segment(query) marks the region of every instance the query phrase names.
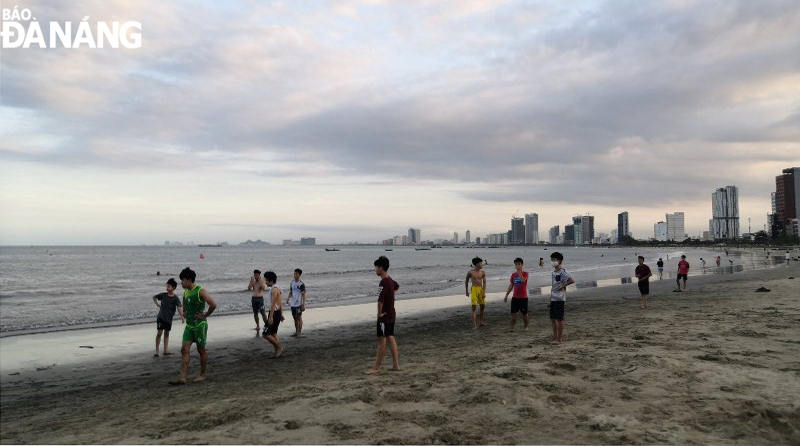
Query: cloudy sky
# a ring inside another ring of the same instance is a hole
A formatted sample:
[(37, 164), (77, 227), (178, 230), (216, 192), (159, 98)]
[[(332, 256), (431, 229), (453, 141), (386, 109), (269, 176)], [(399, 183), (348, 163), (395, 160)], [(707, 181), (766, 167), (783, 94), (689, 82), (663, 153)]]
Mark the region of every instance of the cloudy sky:
[(597, 232), (611, 232), (618, 212), (629, 210), (633, 234), (644, 239), (666, 212), (685, 211), (687, 232), (694, 236), (707, 227), (714, 188), (738, 185), (743, 230), (750, 216), (754, 230), (764, 226), (775, 175), (800, 161), (800, 1), (609, 1), (595, 2), (466, 0), (438, 1), (301, 1), (177, 2), (101, 0), (75, 2), (22, 0), (14, 4), (31, 10), (47, 35), (48, 22), (138, 21), (143, 25), (141, 49), (4, 48), (0, 57), (0, 244), (141, 244), (174, 240), (204, 242), (317, 237), (318, 242), (377, 241), (419, 226), (425, 239), (471, 230), (473, 237), (507, 230), (512, 214), (539, 213), (542, 238), (551, 225), (564, 225), (576, 213), (594, 213)]

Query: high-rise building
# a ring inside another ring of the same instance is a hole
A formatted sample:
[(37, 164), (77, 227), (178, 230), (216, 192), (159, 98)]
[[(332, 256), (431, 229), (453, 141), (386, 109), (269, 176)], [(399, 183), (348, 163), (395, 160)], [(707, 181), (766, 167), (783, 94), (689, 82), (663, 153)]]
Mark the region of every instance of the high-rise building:
[(421, 231), (420, 229), (410, 228), (408, 231), (408, 237), (407, 235), (408, 243), (414, 245), (421, 243)]
[(666, 214), (667, 236), (667, 240), (676, 241), (681, 241), (685, 240), (684, 212), (675, 212), (671, 214)]
[(538, 225), (538, 213), (525, 214), (525, 244), (538, 244), (539, 240)]
[(550, 228), (548, 234), (548, 240), (550, 244), (556, 244), (557, 242), (558, 237), (560, 234), (560, 227), (557, 225)]
[(591, 244), (594, 238), (594, 217), (590, 215), (573, 216), (574, 236), (575, 244), (578, 245), (587, 244)]
[(454, 230), (452, 242), (454, 244), (458, 244), (459, 242), (459, 237), (458, 232), (455, 232)]
[(398, 246), (402, 245), (402, 236), (401, 236), (398, 235), (393, 237), (393, 245)]
[(775, 215), (776, 224), (781, 233), (788, 234), (787, 227), (787, 223), (793, 219), (798, 218), (798, 212), (800, 209), (800, 167), (783, 169), (782, 174), (776, 177), (775, 206)]
[(466, 230), (465, 235), (465, 242), (466, 244), (470, 244), (471, 242), (471, 234), (470, 230)]
[(617, 242), (622, 241), (630, 236), (629, 221), (629, 215), (627, 211), (618, 214), (617, 235)]
[(515, 217), (511, 221), (511, 229), (508, 242), (510, 244), (523, 244), (525, 241), (525, 226), (524, 219)]
[(728, 186), (724, 188), (718, 188), (712, 195), (712, 235), (715, 240), (726, 239), (736, 239), (739, 235), (739, 219), (738, 190), (736, 186)]
[(655, 240), (660, 241), (668, 241), (668, 227), (667, 222), (661, 221), (654, 224), (654, 236)]
[(568, 245), (575, 244), (575, 227), (574, 223), (569, 225), (565, 225), (564, 230), (564, 236), (563, 238), (564, 244)]
[(316, 241), (317, 240), (313, 237), (302, 237), (300, 241), (300, 244), (304, 246), (311, 246), (315, 245)]

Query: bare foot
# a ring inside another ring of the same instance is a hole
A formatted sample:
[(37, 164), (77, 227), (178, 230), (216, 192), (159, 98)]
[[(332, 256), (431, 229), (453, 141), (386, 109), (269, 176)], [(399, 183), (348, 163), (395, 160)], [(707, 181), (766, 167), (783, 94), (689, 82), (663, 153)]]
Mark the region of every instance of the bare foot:
[(523, 331), (528, 331), (528, 327), (524, 327)]
[(482, 323), (479, 325), (483, 327), (486, 326), (488, 325), (485, 323)]
[(478, 330), (478, 326), (473, 326), (473, 330)]
[(293, 334), (291, 334), (290, 337), (297, 337), (299, 336), (295, 333)]
[(172, 353), (170, 352), (164, 352), (163, 355), (172, 355)]
[(398, 367), (393, 367), (393, 368), (389, 370), (393, 372), (398, 372), (402, 370)]
[(156, 357), (159, 357), (159, 353), (156, 353), (152, 356)]
[(373, 375), (381, 373), (379, 369), (375, 369), (371, 368), (366, 371), (366, 374)]
[(192, 381), (195, 382), (204, 382), (206, 379), (207, 378), (203, 375), (199, 375)]
[(273, 357), (274, 358), (279, 358), (283, 353), (285, 349), (281, 347), (279, 347), (276, 351)]

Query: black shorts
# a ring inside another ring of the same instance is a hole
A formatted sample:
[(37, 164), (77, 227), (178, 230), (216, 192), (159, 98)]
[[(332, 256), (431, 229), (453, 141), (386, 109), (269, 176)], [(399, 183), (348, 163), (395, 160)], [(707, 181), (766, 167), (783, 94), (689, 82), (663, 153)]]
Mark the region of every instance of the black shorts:
[(550, 301), (550, 309), (549, 311), (550, 315), (550, 319), (554, 320), (563, 321), (564, 319), (565, 301)]
[(641, 281), (637, 284), (640, 291), (640, 294), (647, 295), (649, 294), (649, 281), (645, 280), (646, 281)]
[(511, 301), (511, 310), (510, 310), (512, 314), (519, 312), (524, 315), (528, 313), (528, 298), (512, 298)]
[(279, 311), (274, 312), (272, 316), (273, 320), (271, 325), (265, 327), (262, 333), (263, 336), (270, 335), (276, 335), (278, 332), (278, 328), (281, 322), (282, 311), (278, 310)]
[(395, 324), (394, 322), (390, 323), (379, 322), (377, 324), (377, 337), (383, 337), (394, 336), (394, 328)]
[(296, 319), (301, 316), (303, 312), (301, 309), (303, 307), (291, 307), (291, 312), (294, 319)]
[(168, 332), (171, 330), (172, 322), (170, 321), (168, 322), (160, 318), (157, 318), (157, 330), (163, 330)]
[(254, 316), (260, 313), (265, 317), (266, 317), (264, 302), (264, 297), (257, 297), (253, 296), (251, 300), (252, 307)]
[(677, 276), (677, 280), (680, 280), (682, 277), (685, 282), (687, 280), (688, 276), (687, 274), (678, 274)]

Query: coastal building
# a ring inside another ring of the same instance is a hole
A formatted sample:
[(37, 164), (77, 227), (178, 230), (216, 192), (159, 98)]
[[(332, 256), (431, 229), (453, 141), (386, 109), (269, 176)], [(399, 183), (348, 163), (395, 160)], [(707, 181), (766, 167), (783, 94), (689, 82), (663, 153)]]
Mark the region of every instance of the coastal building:
[(675, 212), (671, 214), (666, 214), (667, 236), (667, 240), (674, 241), (682, 241), (686, 239), (684, 221), (684, 212)]
[(393, 237), (393, 245), (399, 246), (402, 245), (402, 236), (397, 235)]
[(454, 230), (452, 242), (454, 244), (458, 244), (459, 242), (459, 237), (458, 232), (455, 232)]
[(470, 230), (466, 230), (465, 235), (465, 242), (466, 244), (470, 244), (471, 242), (471, 234)]
[(316, 243), (316, 239), (313, 237), (302, 237), (300, 241), (300, 245), (305, 246), (314, 246)]
[(565, 225), (564, 231), (563, 244), (572, 245), (570, 244), (575, 244), (575, 224)]
[(408, 235), (407, 235), (409, 242), (409, 244), (416, 245), (421, 243), (422, 242), (421, 235), (421, 231), (420, 229), (410, 228), (408, 231)]
[(403, 235), (402, 238), (402, 245), (407, 245), (409, 244), (408, 237), (407, 235)]
[(556, 244), (562, 245), (560, 244), (565, 244), (564, 237), (564, 236), (565, 235), (561, 234), (556, 237)]
[(574, 236), (575, 245), (591, 244), (594, 237), (594, 217), (588, 214), (586, 215), (573, 216)]
[(731, 239), (735, 239), (739, 237), (739, 219), (738, 188), (735, 186), (728, 186), (723, 188), (718, 188), (712, 195), (712, 235), (715, 240)]
[(538, 221), (538, 213), (525, 214), (525, 237), (524, 244), (539, 244)]
[(609, 241), (611, 244), (615, 244), (619, 243), (618, 234), (618, 229), (612, 229), (610, 236)]
[(475, 244), (480, 245), (482, 240), (481, 237), (476, 237)]
[(616, 243), (623, 241), (630, 236), (629, 219), (629, 215), (627, 211), (618, 214), (617, 231)]
[(557, 225), (550, 228), (548, 234), (548, 240), (550, 244), (555, 244), (559, 242), (557, 240), (560, 234), (560, 229), (558, 225)]
[(511, 227), (509, 244), (521, 244), (525, 243), (525, 226), (524, 219), (522, 218), (513, 217), (511, 221)]
[(710, 231), (702, 231), (702, 240), (705, 241), (713, 241), (713, 238)]
[(654, 237), (656, 241), (668, 241), (668, 228), (667, 223), (663, 221), (658, 221), (654, 226)]
[(287, 246), (293, 245), (292, 244), (292, 240), (290, 239), (286, 239), (282, 240), (282, 245)]
[(800, 210), (800, 167), (787, 168), (783, 170), (781, 175), (776, 177), (775, 206), (775, 214), (776, 226), (779, 232), (785, 234), (789, 234), (787, 227), (790, 220), (798, 218), (798, 210)]

